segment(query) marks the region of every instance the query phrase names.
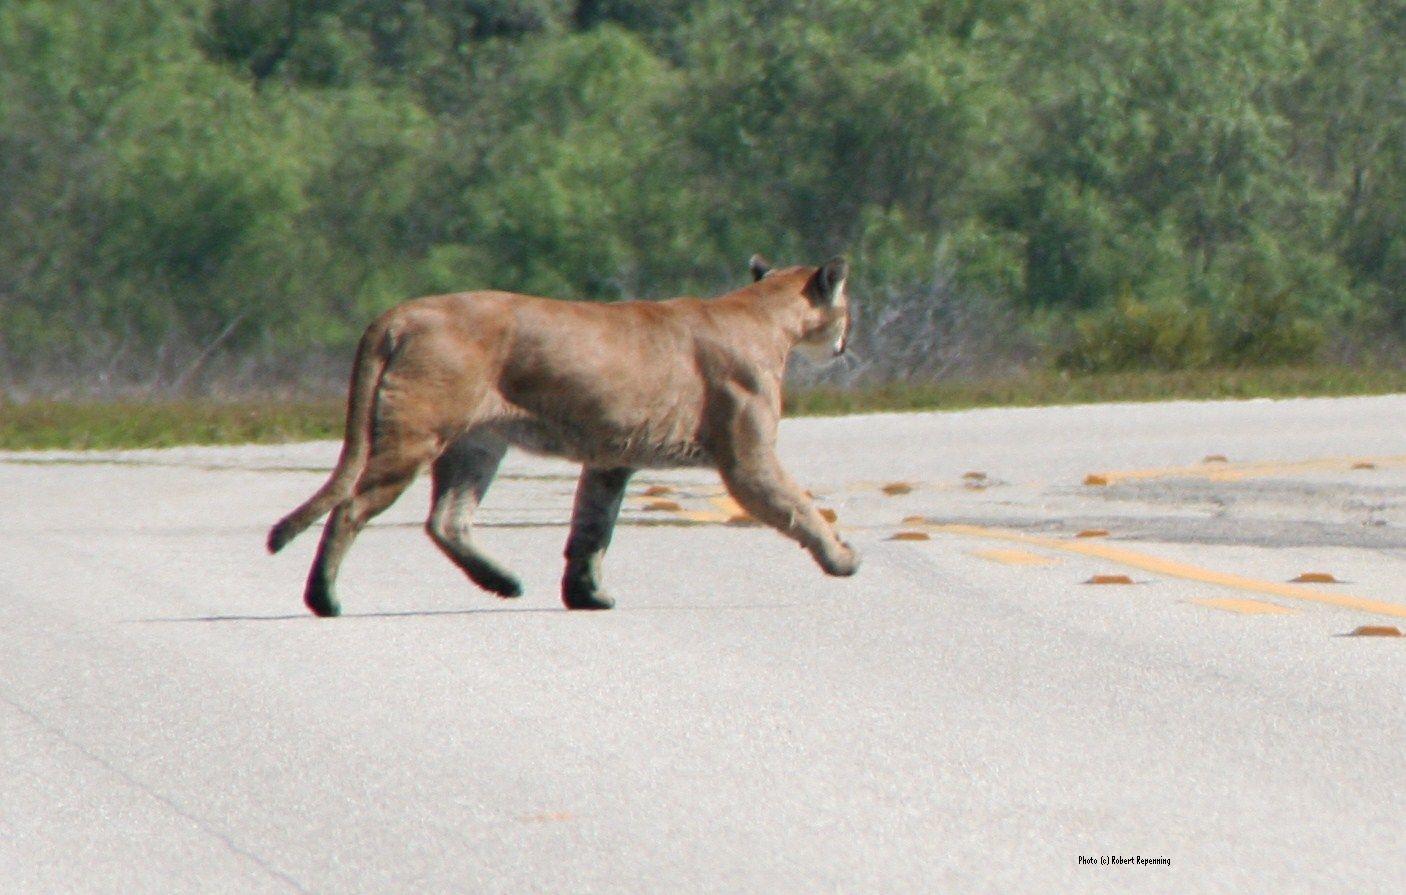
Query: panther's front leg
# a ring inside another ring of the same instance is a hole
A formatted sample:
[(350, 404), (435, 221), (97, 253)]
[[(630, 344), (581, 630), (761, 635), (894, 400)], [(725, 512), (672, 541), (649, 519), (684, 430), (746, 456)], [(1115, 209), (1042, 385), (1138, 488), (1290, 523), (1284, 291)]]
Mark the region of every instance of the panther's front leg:
[(565, 549), (566, 567), (562, 582), (562, 601), (569, 609), (610, 609), (615, 602), (601, 587), (601, 565), (612, 536), (627, 484), (635, 470), (630, 468), (601, 468), (585, 467), (582, 472), (576, 493), (571, 532)]
[(851, 576), (858, 570), (860, 560), (857, 551), (838, 538), (829, 524), (820, 514), (809, 497), (784, 471), (774, 456), (756, 458), (747, 463), (721, 470), (724, 482), (732, 496), (753, 517), (797, 541), (810, 552), (823, 571), (832, 576)]
[(736, 415), (729, 426), (730, 441), (714, 450), (720, 474), (730, 494), (754, 518), (797, 541), (812, 554), (818, 565), (829, 575), (848, 576), (856, 573), (860, 562), (858, 552), (839, 539), (830, 525), (819, 513), (810, 497), (783, 469), (774, 449), (776, 426), (773, 416), (764, 409), (745, 409)]

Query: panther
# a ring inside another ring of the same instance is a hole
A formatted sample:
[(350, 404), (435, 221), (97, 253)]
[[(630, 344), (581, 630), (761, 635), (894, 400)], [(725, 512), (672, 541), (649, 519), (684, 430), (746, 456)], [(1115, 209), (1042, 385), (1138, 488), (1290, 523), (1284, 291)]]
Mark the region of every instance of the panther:
[(609, 609), (615, 602), (602, 586), (602, 565), (630, 477), (641, 468), (710, 467), (716, 469), (729, 493), (753, 518), (800, 542), (826, 574), (849, 577), (859, 566), (858, 552), (839, 538), (808, 495), (783, 469), (775, 453), (785, 367), (793, 348), (826, 358), (844, 353), (851, 327), (846, 260), (776, 269), (759, 256), (751, 258), (751, 284), (718, 297), (606, 303), (573, 302), (495, 291), (446, 294), (409, 300), (380, 315), (364, 332), (354, 360), (341, 456), (326, 484), (271, 529), (266, 544), (273, 553), (330, 512), (306, 585), (303, 602), (316, 616), (338, 616), (337, 571), (358, 532), (402, 494), (425, 465), (431, 469), (433, 502), (425, 528), (430, 538), (477, 586), (505, 598), (522, 595), (520, 580), (473, 544), (471, 521), (510, 445), (581, 463), (561, 585), (562, 602), (570, 609)]

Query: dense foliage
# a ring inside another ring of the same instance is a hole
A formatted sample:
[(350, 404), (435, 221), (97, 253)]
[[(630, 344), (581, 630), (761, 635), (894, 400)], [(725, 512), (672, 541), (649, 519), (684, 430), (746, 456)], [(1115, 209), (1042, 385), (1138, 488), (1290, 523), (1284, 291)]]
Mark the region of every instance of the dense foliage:
[(211, 352), (285, 354), (348, 343), (375, 311), (416, 293), (489, 286), (593, 300), (710, 291), (743, 281), (750, 253), (811, 262), (843, 250), (855, 261), (855, 292), (921, 321), (955, 313), (1011, 320), (1071, 369), (1299, 360), (1339, 332), (1406, 333), (1406, 5), (1399, 0), (1186, 0), (1094, 0), (1079, 4), (1037, 0), (151, 0), (141, 3), (9, 0), (0, 4), (0, 374), (15, 378), (60, 359), (86, 371), (158, 365), (167, 352), (185, 351), (184, 376)]

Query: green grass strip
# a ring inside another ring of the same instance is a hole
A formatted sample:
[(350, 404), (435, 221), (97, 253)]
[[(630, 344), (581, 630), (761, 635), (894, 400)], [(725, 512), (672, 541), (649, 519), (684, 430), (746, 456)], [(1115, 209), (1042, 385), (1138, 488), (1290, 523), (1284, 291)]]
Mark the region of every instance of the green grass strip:
[(833, 388), (802, 389), (787, 395), (785, 404), (788, 415), (836, 415), (866, 412), (907, 411), (1058, 405), (1092, 403), (1367, 395), (1406, 392), (1406, 369), (1370, 369), (1335, 367), (1291, 367), (1076, 375), (1043, 372), (1006, 379), (887, 385), (856, 391)]
[[(887, 385), (863, 389), (816, 388), (793, 390), (786, 399), (787, 415), (833, 415), (868, 412), (936, 410), (1130, 401), (1238, 399), (1265, 397), (1336, 396), (1406, 392), (1406, 369), (1380, 368), (1307, 367), (1105, 374), (1074, 377), (1044, 373), (999, 380)], [(309, 401), (221, 401), (213, 400), (89, 402), (34, 401), (21, 404), (0, 404), (0, 449), (111, 449), (203, 444), (277, 443), (342, 437), (344, 403), (341, 398)]]
[(190, 444), (278, 443), (342, 437), (344, 402), (339, 399), (322, 401), (274, 402), (239, 401), (63, 402), (38, 401), (21, 404), (0, 404), (0, 449), (107, 449), (161, 447)]

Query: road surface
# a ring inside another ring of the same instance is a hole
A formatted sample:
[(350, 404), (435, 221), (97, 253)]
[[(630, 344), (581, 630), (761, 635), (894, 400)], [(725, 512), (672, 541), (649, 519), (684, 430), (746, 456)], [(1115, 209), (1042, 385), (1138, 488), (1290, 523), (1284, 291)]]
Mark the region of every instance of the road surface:
[(91, 454), (0, 454), (0, 888), (7, 892), (1397, 892), (1406, 891), (1406, 637), (1348, 636), (1363, 626), (1406, 628), (1406, 395), (1379, 398), (1103, 406), (788, 420), (780, 453), (866, 556), (857, 578), (828, 579), (780, 535), (741, 524), (711, 473), (642, 473), (635, 482), (605, 571), (619, 608), (607, 613), (565, 613), (556, 594), (574, 471), (563, 463), (513, 455), (480, 514), (479, 543), (524, 577), (526, 596), (505, 602), (473, 590), (422, 534), (428, 487), (422, 482), (361, 536), (342, 571), (343, 619), (316, 620), (299, 598), (317, 528), (273, 558), (262, 551), (266, 527), (320, 484), (338, 451), (334, 443)]

